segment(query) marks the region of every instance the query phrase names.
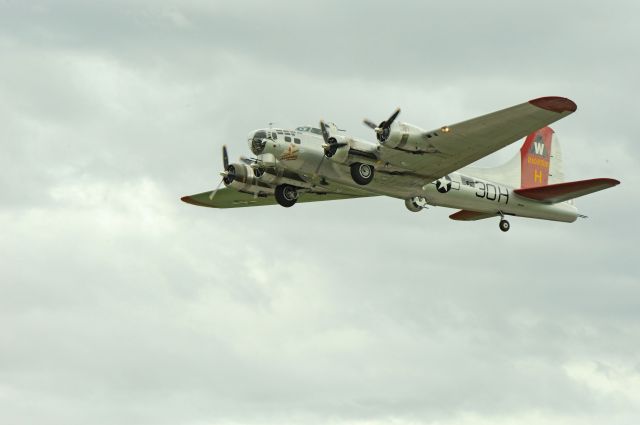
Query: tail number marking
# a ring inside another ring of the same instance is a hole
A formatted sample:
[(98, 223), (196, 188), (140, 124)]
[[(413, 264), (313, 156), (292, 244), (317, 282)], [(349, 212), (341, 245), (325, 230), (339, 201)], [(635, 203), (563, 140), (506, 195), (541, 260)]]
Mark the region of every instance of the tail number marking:
[(504, 203), (508, 205), (509, 199), (509, 192), (506, 188), (489, 183), (485, 183), (476, 181), (475, 183), (477, 191), (476, 190), (475, 196), (481, 198), (486, 199), (490, 201), (494, 201), (498, 203), (503, 202), (503, 196), (504, 198)]

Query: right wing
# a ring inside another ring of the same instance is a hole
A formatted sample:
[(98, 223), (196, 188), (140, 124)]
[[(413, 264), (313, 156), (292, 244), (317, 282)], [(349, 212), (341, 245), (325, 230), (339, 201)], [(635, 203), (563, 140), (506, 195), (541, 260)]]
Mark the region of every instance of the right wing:
[(425, 148), (420, 152), (412, 152), (400, 149), (381, 146), (379, 160), (392, 166), (401, 168), (412, 174), (423, 176), (430, 180), (435, 180), (474, 162), (574, 112), (578, 108), (573, 101), (560, 97), (543, 97), (495, 112), (435, 130), (422, 133), (420, 142)]

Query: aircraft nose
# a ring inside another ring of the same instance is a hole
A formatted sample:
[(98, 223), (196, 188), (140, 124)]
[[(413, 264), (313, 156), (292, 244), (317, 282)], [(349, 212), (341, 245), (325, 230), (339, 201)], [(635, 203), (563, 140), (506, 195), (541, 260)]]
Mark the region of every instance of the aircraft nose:
[(256, 130), (256, 131), (249, 133), (249, 141), (248, 139), (250, 149), (255, 155), (259, 155), (263, 152), (266, 145), (266, 139), (267, 135), (265, 130)]

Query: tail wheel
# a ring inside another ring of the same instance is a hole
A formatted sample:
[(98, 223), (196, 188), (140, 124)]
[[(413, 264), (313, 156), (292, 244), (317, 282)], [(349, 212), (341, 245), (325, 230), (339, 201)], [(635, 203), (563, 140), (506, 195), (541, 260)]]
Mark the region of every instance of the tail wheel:
[(275, 191), (275, 197), (278, 204), (284, 207), (289, 207), (293, 206), (296, 202), (298, 198), (298, 193), (297, 189), (293, 186), (284, 184), (276, 186)]
[(507, 220), (503, 219), (499, 221), (499, 227), (501, 231), (506, 232), (510, 229), (510, 224)]
[(352, 177), (355, 182), (360, 185), (367, 185), (373, 180), (375, 168), (371, 165), (362, 163), (353, 163), (350, 167)]

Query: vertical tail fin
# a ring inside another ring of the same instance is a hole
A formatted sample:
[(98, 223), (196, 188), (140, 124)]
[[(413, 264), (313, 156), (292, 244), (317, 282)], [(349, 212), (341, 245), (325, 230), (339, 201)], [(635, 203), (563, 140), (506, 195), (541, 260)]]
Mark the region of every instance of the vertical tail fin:
[(549, 172), (549, 176), (548, 183), (551, 184), (563, 183), (565, 181), (563, 163), (562, 155), (560, 145), (558, 138), (554, 133), (552, 137), (550, 165)]
[(553, 141), (555, 133), (550, 127), (545, 127), (527, 136), (520, 150), (521, 162), (521, 188), (527, 188), (548, 185), (551, 165), (551, 156)]
[(561, 150), (557, 135), (550, 127), (545, 127), (527, 136), (520, 150), (520, 188), (526, 188), (550, 185), (564, 182), (564, 176)]
[(560, 147), (556, 133), (549, 127), (544, 127), (527, 136), (518, 154), (506, 163), (498, 167), (484, 169), (471, 167), (468, 169), (471, 174), (485, 179), (508, 184), (516, 188), (529, 188), (564, 182), (562, 166), (562, 159)]

